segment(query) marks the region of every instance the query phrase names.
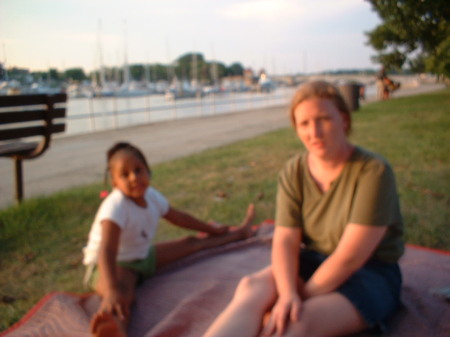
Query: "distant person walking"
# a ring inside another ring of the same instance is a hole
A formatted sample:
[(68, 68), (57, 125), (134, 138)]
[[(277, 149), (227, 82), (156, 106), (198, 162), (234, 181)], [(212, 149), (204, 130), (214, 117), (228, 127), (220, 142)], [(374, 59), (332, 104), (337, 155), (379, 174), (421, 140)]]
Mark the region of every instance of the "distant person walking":
[(390, 98), (390, 94), (396, 90), (400, 88), (400, 83), (392, 81), (387, 75), (384, 67), (383, 66), (377, 74), (377, 96), (379, 100), (386, 100)]

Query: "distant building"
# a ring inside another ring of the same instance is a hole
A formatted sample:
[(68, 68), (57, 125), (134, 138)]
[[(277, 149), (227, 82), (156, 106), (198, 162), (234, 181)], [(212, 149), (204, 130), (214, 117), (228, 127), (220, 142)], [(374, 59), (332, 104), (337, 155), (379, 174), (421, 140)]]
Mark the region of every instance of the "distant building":
[(249, 87), (253, 87), (253, 86), (257, 80), (257, 78), (255, 78), (253, 70), (250, 68), (246, 68), (244, 71), (244, 84)]

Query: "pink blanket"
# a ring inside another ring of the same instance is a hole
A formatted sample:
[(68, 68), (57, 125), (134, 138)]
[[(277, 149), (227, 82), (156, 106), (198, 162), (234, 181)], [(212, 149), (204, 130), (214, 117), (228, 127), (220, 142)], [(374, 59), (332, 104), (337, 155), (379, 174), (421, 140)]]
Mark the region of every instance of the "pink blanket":
[[(260, 269), (269, 263), (272, 228), (269, 224), (263, 224), (255, 238), (202, 252), (178, 262), (144, 283), (137, 291), (137, 298), (129, 331), (130, 337), (199, 337), (223, 309), (230, 300), (238, 282), (242, 276)], [(391, 329), (385, 336), (394, 337), (438, 337), (450, 336), (450, 304), (439, 294), (445, 287), (450, 288), (450, 254), (409, 246), (401, 262), (404, 279), (402, 298), (403, 306), (392, 322)], [(14, 326), (0, 335), (9, 337), (18, 336), (74, 336), (78, 337), (89, 336), (88, 330), (90, 318), (98, 303), (97, 295), (87, 294), (79, 295), (63, 293), (52, 293), (43, 298), (23, 319)]]

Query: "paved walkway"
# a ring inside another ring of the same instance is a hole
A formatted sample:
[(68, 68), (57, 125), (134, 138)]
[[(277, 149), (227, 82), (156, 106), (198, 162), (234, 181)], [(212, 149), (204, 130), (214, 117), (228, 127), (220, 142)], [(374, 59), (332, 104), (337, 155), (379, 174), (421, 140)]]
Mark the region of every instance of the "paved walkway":
[[(36, 159), (24, 161), (24, 192), (25, 198), (49, 194), (72, 187), (102, 181), (105, 169), (105, 152), (114, 142), (123, 140), (131, 142), (139, 146), (148, 158), (150, 164), (154, 164), (184, 156), (207, 149), (224, 145), (288, 126), (287, 108), (283, 106), (200, 118), (183, 119), (171, 121), (76, 136), (58, 137), (53, 140), (50, 149), (42, 156)], [(12, 161), (6, 158), (0, 158), (0, 208), (14, 204), (14, 174)], [(417, 88), (398, 91), (396, 97), (441, 89), (443, 85), (428, 85)]]
[[(105, 152), (116, 141), (128, 141), (139, 146), (147, 157), (151, 165), (204, 150), (248, 138), (284, 127), (289, 125), (286, 107), (277, 107), (208, 117), (183, 119), (95, 133), (57, 138), (53, 139), (50, 149), (40, 157), (33, 160), (27, 160), (23, 162), (24, 182), (24, 192), (25, 198), (48, 194), (75, 186), (101, 181), (105, 170)], [(12, 161), (7, 158), (0, 158), (0, 208), (14, 204), (13, 167)]]

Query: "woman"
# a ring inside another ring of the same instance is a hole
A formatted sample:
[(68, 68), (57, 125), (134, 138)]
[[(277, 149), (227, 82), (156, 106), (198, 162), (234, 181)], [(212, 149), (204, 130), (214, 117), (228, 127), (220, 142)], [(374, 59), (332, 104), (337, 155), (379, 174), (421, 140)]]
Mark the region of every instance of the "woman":
[(290, 110), (291, 122), (307, 151), (289, 160), (279, 176), (271, 266), (245, 278), (241, 281), (231, 302), (206, 333), (204, 337), (219, 336), (267, 336), (275, 334), (285, 336), (342, 336), (373, 328), (384, 328), (386, 319), (393, 314), (399, 303), (401, 276), (397, 262), (404, 249), (402, 237), (403, 229), (394, 175), (388, 163), (382, 158), (350, 143), (347, 138), (351, 128), (351, 118), (350, 113), (337, 89), (331, 84), (321, 81), (305, 83), (294, 96)]

